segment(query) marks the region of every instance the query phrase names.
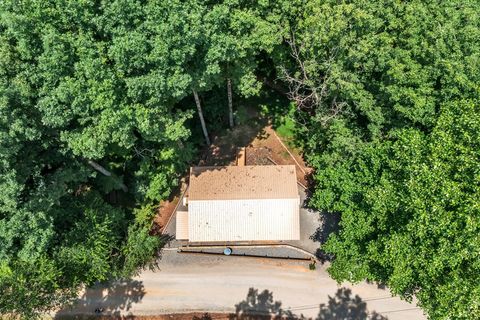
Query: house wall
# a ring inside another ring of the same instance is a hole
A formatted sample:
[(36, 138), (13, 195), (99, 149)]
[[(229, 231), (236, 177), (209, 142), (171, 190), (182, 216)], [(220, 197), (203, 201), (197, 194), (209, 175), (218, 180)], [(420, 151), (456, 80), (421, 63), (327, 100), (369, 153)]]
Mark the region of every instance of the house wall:
[(188, 221), (189, 237), (189, 242), (222, 241), (257, 241), (280, 240), (297, 240), (300, 238), (299, 225), (299, 199), (255, 199), (253, 200), (201, 200), (189, 201), (188, 209), (189, 213)]
[(188, 212), (186, 211), (177, 211), (176, 217), (175, 232), (176, 239), (181, 240), (187, 240), (189, 239), (188, 226)]

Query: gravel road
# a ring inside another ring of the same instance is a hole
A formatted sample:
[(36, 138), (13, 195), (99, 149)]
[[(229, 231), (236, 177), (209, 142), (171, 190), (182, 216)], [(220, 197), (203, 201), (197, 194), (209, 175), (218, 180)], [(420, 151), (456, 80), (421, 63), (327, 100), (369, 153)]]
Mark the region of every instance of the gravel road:
[[(164, 252), (163, 258), (159, 263), (159, 270), (142, 272), (137, 278), (111, 284), (107, 287), (99, 287), (87, 290), (73, 309), (63, 310), (58, 313), (58, 319), (61, 315), (93, 313), (96, 308), (104, 308), (104, 314), (123, 315), (152, 315), (198, 311), (235, 312), (237, 306), (241, 307), (251, 287), (259, 291), (250, 291), (250, 298), (254, 297), (260, 310), (269, 304), (286, 311), (290, 310), (295, 315), (303, 314), (308, 317), (317, 318), (319, 314), (319, 305), (323, 303), (329, 305), (329, 296), (335, 308), (356, 308), (360, 310), (366, 308), (370, 314), (374, 311), (391, 320), (410, 319), (408, 320), (426, 319), (415, 305), (390, 296), (389, 291), (372, 284), (363, 283), (353, 286), (346, 284), (338, 285), (328, 275), (324, 266), (320, 266), (314, 271), (308, 270), (308, 263), (268, 259), (180, 254), (173, 250)], [(352, 294), (348, 296), (342, 288), (352, 289)], [(323, 310), (328, 315), (328, 308)], [(319, 319), (329, 319), (327, 316)]]

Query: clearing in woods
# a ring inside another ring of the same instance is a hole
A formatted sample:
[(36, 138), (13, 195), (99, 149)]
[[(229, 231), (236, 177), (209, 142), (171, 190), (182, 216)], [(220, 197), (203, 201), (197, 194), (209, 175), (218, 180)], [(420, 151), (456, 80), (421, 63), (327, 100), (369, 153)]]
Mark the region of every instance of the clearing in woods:
[[(204, 150), (198, 165), (203, 166), (216, 166), (235, 165), (239, 148), (246, 147), (246, 165), (267, 165), (276, 164), (283, 165), (290, 164), (296, 166), (297, 180), (302, 186), (308, 186), (308, 180), (312, 170), (306, 164), (301, 155), (301, 151), (297, 148), (292, 147), (290, 142), (294, 124), (287, 115), (278, 114), (276, 119), (267, 118), (261, 111), (261, 104), (240, 106), (236, 120), (236, 126), (232, 129), (226, 130), (214, 136), (211, 145)], [(181, 194), (187, 186), (185, 176), (181, 181), (180, 186), (171, 195), (169, 199), (161, 202), (155, 219), (156, 229), (161, 230), (166, 226), (178, 203)], [(280, 109), (281, 104), (287, 113), (289, 107), (281, 98), (277, 99), (269, 99), (269, 104), (276, 105), (275, 110)], [(281, 133), (277, 133), (274, 127)]]

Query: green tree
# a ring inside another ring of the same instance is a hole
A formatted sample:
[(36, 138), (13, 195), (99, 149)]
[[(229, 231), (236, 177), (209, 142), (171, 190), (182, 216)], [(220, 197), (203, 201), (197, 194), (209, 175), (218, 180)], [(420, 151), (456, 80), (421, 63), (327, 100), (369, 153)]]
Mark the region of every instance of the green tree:
[(276, 62), (284, 80), (290, 85), (290, 95), (297, 105), (298, 135), (308, 161), (316, 170), (314, 176), (315, 190), (310, 203), (320, 209), (341, 214), (340, 231), (329, 238), (324, 249), (336, 256), (329, 271), (336, 280), (359, 281), (367, 279), (387, 284), (394, 293), (409, 299), (415, 296), (432, 319), (470, 319), (478, 317), (479, 267), (478, 236), (479, 162), (478, 110), (480, 38), (479, 8), (477, 3), (456, 2), (428, 3), (423, 2), (309, 1), (300, 8), (302, 12), (291, 25), (290, 35), (287, 39), (292, 58), (280, 56)]
[(212, 77), (212, 81), (216, 86), (223, 87), (226, 81), (227, 87), (228, 109), (228, 123), (231, 128), (234, 124), (233, 113), (233, 87), (240, 96), (247, 97), (259, 94), (262, 84), (258, 79), (257, 72), (262, 60), (262, 55), (267, 56), (272, 53), (275, 48), (281, 44), (283, 33), (285, 29), (281, 23), (281, 13), (277, 4), (273, 5), (267, 1), (256, 1), (252, 3), (247, 1), (224, 1), (209, 6), (204, 18), (206, 34), (205, 53), (206, 72)]
[(343, 199), (334, 204), (332, 208), (342, 212), (342, 228), (339, 233), (330, 237), (324, 249), (337, 255), (330, 271), (334, 278), (358, 281), (366, 278), (388, 284), (393, 293), (409, 298), (415, 295), (431, 317), (437, 319), (473, 319), (480, 315), (479, 303), (480, 281), (480, 235), (480, 181), (479, 177), (480, 161), (480, 111), (478, 102), (456, 102), (442, 106), (439, 118), (431, 134), (426, 134), (414, 129), (403, 129), (397, 133), (393, 142), (369, 145), (352, 164), (349, 176), (352, 180), (349, 190), (342, 190)]
[(17, 313), (28, 318), (72, 300), (80, 286), (137, 273), (141, 268), (152, 267), (165, 240), (153, 235), (152, 224), (156, 203), (168, 196), (194, 155), (198, 122), (191, 120), (197, 112), (206, 143), (211, 144), (207, 128), (219, 128), (217, 122), (233, 125), (233, 95), (246, 97), (260, 93), (263, 77), (271, 83), (279, 76), (290, 88), (289, 95), (296, 104), (296, 135), (307, 160), (316, 170), (313, 176), (315, 189), (310, 203), (319, 209), (341, 214), (341, 230), (330, 237), (324, 249), (335, 255), (330, 271), (337, 281), (370, 279), (388, 284), (393, 292), (408, 299), (415, 295), (432, 318), (463, 319), (479, 316), (478, 211), (479, 109), (480, 8), (477, 2), (459, 1), (450, 2), (346, 1), (322, 0), (296, 1), (143, 1), (139, 0), (22, 2), (6, 0), (0, 4), (0, 230), (0, 313)]
[[(174, 79), (175, 67), (165, 68), (172, 53), (159, 51), (164, 33), (158, 25), (157, 14), (166, 7), (162, 4), (118, 0), (102, 6), (96, 1), (75, 1), (31, 2), (3, 1), (0, 6), (0, 187), (4, 190), (0, 196), (0, 287), (2, 291), (0, 313), (17, 313), (28, 319), (71, 300), (79, 287), (119, 276), (127, 276), (150, 264), (163, 244), (162, 240), (151, 234), (152, 216), (139, 222), (133, 208), (141, 208), (168, 196), (177, 179), (190, 160), (192, 149), (188, 141), (190, 130), (184, 125), (193, 113), (175, 108), (175, 104), (184, 96), (189, 84), (181, 75)], [(144, 250), (135, 253), (132, 244)]]

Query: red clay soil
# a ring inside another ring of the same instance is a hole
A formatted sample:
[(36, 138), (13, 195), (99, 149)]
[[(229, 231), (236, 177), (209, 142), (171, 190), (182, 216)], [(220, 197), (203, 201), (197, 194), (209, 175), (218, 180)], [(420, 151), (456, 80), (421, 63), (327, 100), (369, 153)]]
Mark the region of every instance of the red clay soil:
[[(308, 176), (312, 171), (312, 169), (308, 167), (297, 150), (290, 148), (279, 140), (282, 139), (275, 133), (271, 126), (266, 126), (264, 129), (264, 134), (261, 138), (257, 138), (252, 142), (250, 147), (247, 150), (247, 164), (258, 165), (265, 164), (265, 157), (272, 163), (283, 165), (291, 164), (296, 166), (297, 180), (306, 187)], [(249, 159), (255, 162), (248, 163)]]
[(186, 182), (188, 177), (182, 177), (180, 180), (180, 186), (174, 189), (170, 195), (169, 199), (161, 201), (159, 206), (157, 210), (157, 214), (154, 219), (154, 225), (152, 229), (154, 234), (161, 234), (174, 212), (177, 206), (180, 199), (181, 194), (186, 190), (187, 186)]
[(167, 224), (176, 207), (179, 200), (179, 197), (180, 191), (176, 190), (175, 194), (171, 200), (169, 200), (161, 201), (158, 209), (157, 210), (157, 215), (155, 216), (154, 223), (160, 231), (160, 233)]

